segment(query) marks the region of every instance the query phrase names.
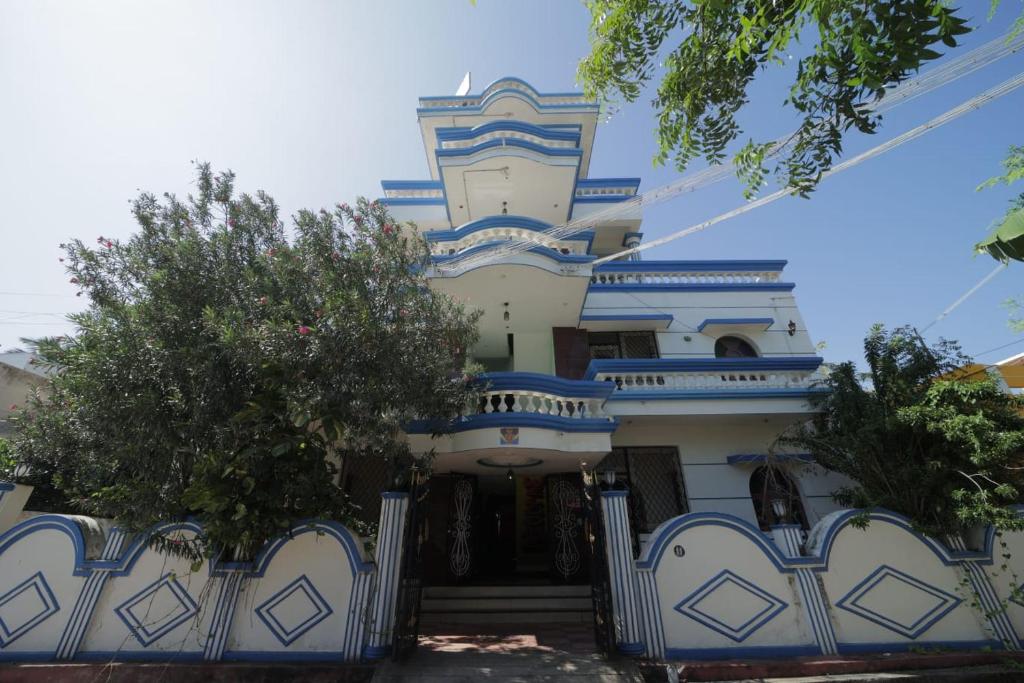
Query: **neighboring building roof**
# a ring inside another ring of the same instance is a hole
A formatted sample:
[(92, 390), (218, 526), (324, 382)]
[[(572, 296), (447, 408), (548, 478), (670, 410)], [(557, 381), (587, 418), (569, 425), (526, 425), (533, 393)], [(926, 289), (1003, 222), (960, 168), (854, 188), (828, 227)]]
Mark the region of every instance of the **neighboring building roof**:
[(4, 353), (0, 353), (0, 363), (4, 364), (23, 371), (42, 377), (46, 377), (46, 372), (40, 367), (30, 362), (37, 358), (35, 354), (25, 351), (9, 351)]

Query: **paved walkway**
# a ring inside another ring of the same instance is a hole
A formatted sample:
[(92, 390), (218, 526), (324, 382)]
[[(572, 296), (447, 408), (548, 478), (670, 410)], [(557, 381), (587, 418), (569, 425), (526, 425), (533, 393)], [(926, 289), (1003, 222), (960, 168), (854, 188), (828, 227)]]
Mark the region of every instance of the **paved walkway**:
[[(532, 627), (528, 624), (492, 625), (467, 624), (461, 625), (424, 627), (416, 653), (404, 664), (386, 662), (379, 667), (373, 679), (374, 683), (413, 682), (420, 683), (464, 683), (491, 680), (506, 683), (562, 682), (579, 683), (586, 681), (613, 683), (637, 683), (642, 680), (633, 662), (628, 660), (609, 661), (595, 651), (593, 626), (580, 624), (541, 624)], [(486, 628), (487, 634), (478, 633)]]

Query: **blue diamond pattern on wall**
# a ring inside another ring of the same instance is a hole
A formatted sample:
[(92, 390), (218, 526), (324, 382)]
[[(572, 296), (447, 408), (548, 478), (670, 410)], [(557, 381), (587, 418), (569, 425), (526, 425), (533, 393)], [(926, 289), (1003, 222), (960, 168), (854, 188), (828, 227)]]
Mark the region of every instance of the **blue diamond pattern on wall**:
[(256, 608), (256, 614), (283, 645), (288, 646), (334, 612), (306, 575), (302, 575), (269, 598)]
[(198, 606), (188, 592), (178, 581), (173, 573), (168, 573), (128, 599), (115, 609), (115, 613), (122, 619), (138, 642), (146, 647), (198, 614)]
[(6, 647), (46, 619), (59, 611), (60, 607), (42, 572), (38, 572), (0, 596), (0, 647)]
[(674, 609), (693, 620), (737, 642), (741, 642), (774, 618), (788, 606), (785, 602), (729, 570), (724, 570), (707, 581), (676, 605)]
[(962, 599), (900, 571), (886, 565), (881, 565), (858, 584), (848, 593), (836, 602), (836, 606), (908, 638), (915, 639), (961, 603)]

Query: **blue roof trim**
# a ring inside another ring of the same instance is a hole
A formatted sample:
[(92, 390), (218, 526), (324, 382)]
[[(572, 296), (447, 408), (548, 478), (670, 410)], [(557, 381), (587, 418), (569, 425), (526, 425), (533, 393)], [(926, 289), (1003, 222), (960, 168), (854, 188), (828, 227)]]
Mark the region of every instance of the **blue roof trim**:
[(569, 398), (607, 398), (614, 389), (614, 385), (610, 386), (608, 382), (567, 379), (548, 374), (528, 372), (491, 372), (478, 375), (476, 384), (491, 390), (517, 389), (539, 391)]
[(578, 180), (578, 188), (599, 188), (628, 186), (633, 188), (635, 193), (642, 179), (638, 177), (624, 178), (587, 178)]
[(595, 283), (590, 285), (587, 291), (598, 292), (665, 291), (791, 291), (796, 287), (795, 283), (772, 282), (774, 283), (698, 283), (678, 284), (656, 283), (645, 284), (607, 283)]
[(674, 260), (670, 261), (613, 261), (602, 264), (595, 268), (595, 272), (610, 272), (621, 273), (644, 272), (710, 272), (729, 271), (752, 272), (781, 272), (787, 264), (787, 260), (718, 260), (714, 261), (694, 260)]
[(534, 93), (541, 96), (551, 96), (574, 97), (583, 95), (579, 91), (567, 92), (541, 93), (535, 86), (519, 77), (513, 76), (503, 76), (492, 81), (479, 93), (475, 95), (457, 96), (425, 96), (418, 98), (421, 100), (428, 100), (432, 99), (437, 100), (472, 99), (485, 96), (499, 84), (508, 81), (516, 82), (528, 88)]
[(730, 528), (752, 541), (772, 563), (779, 572), (792, 573), (795, 569), (794, 565), (799, 566), (806, 563), (786, 558), (782, 553), (760, 530), (744, 519), (729, 514), (709, 512), (705, 513), (688, 513), (665, 521), (653, 531), (643, 553), (636, 563), (637, 569), (656, 569), (670, 542), (680, 533), (690, 528), (709, 525)]
[[(732, 465), (755, 464), (762, 464), (766, 462), (768, 458), (767, 454), (739, 454), (727, 456), (727, 464)], [(804, 463), (813, 463), (814, 459), (811, 454), (803, 453), (801, 454), (775, 454), (774, 459), (781, 461), (796, 461)]]
[[(541, 245), (537, 245), (528, 249), (527, 251), (541, 255), (560, 263), (588, 264), (598, 257), (592, 255), (567, 255)], [(489, 249), (497, 245), (505, 244), (508, 240), (497, 240), (497, 241), (480, 244), (453, 255), (438, 255), (432, 256), (432, 261), (441, 263), (453, 259), (458, 258)], [(480, 268), (489, 265), (505, 265), (506, 261), (493, 264), (485, 264)]]
[(443, 190), (443, 185), (440, 180), (381, 180), (380, 183), (383, 190), (428, 190), (432, 189)]
[(580, 322), (625, 321), (666, 321), (670, 326), (675, 317), (670, 314), (618, 314), (614, 315), (581, 315)]
[(488, 413), (464, 417), (457, 422), (446, 425), (437, 421), (418, 420), (408, 423), (405, 428), (407, 434), (456, 433), (480, 429), (510, 427), (538, 428), (573, 433), (612, 433), (618, 428), (618, 419), (594, 418), (581, 418), (525, 413), (509, 413)]
[[(416, 108), (417, 115), (450, 114), (457, 111), (460, 116), (480, 114), (494, 101), (502, 97), (513, 97), (521, 100), (529, 104), (537, 111), (574, 111), (584, 114), (598, 114), (600, 110), (600, 104), (586, 102), (562, 104), (545, 104), (532, 94), (510, 88), (503, 88), (492, 92), (482, 97), (478, 105), (467, 105), (459, 107), (447, 106), (421, 106)], [(455, 100), (460, 99), (453, 97), (436, 97), (440, 100)], [(464, 97), (463, 100), (469, 102), (477, 97)], [(556, 94), (544, 94), (539, 97), (558, 95)], [(421, 103), (429, 98), (420, 98)], [(578, 92), (571, 95), (577, 96)]]
[(734, 372), (739, 371), (800, 370), (816, 370), (824, 360), (817, 356), (788, 356), (782, 357), (736, 358), (663, 358), (641, 359), (592, 359), (583, 378), (591, 381), (598, 372), (637, 372), (648, 373), (667, 372), (712, 371)]
[(578, 147), (580, 143), (582, 134), (582, 126), (576, 125), (574, 130), (566, 130), (554, 129), (517, 120), (506, 120), (489, 122), (473, 127), (452, 127), (435, 129), (438, 143), (457, 140), (469, 140), (496, 131), (513, 131), (532, 135), (550, 140), (559, 140), (573, 142)]
[(746, 390), (742, 389), (714, 391), (706, 390), (678, 391), (637, 391), (633, 390), (616, 392), (606, 400), (613, 401), (691, 400), (746, 399), (781, 398), (808, 398), (813, 395), (827, 393), (827, 389), (823, 388), (764, 389)]
[(517, 138), (501, 138), (488, 140), (470, 147), (446, 149), (436, 149), (435, 154), (439, 163), (441, 158), (451, 158), (471, 156), (479, 152), (494, 148), (512, 147), (525, 149), (553, 157), (575, 157), (582, 158), (583, 150), (579, 148), (568, 148), (550, 147)]
[(605, 195), (598, 195), (574, 197), (574, 204), (589, 203), (615, 203), (625, 201), (636, 197), (636, 195), (607, 194)]
[(71, 543), (74, 557), (73, 576), (88, 576), (90, 572), (89, 565), (94, 563), (86, 559), (86, 548), (84, 535), (80, 526), (70, 516), (55, 514), (43, 514), (28, 518), (18, 523), (0, 535), (0, 554), (23, 538), (38, 531), (49, 530), (56, 530), (65, 534)]
[(392, 206), (415, 205), (439, 205), (446, 206), (447, 203), (445, 197), (425, 197), (421, 198), (417, 197), (409, 198), (392, 198), (382, 197), (375, 200), (382, 204)]
[(744, 326), (761, 325), (770, 326), (775, 323), (773, 318), (725, 318), (705, 319), (697, 327), (697, 332), (702, 332), (706, 327), (715, 325), (722, 326)]

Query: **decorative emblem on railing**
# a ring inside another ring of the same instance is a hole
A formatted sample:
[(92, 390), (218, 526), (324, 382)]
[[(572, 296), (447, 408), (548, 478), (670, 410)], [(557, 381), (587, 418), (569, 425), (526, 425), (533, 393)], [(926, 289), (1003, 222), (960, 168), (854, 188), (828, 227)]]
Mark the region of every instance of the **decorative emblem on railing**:
[(472, 556), (470, 544), (470, 537), (472, 529), (472, 519), (471, 515), (474, 491), (472, 483), (469, 479), (460, 479), (455, 482), (452, 494), (452, 511), (450, 525), (453, 536), (449, 556), (449, 568), (454, 576), (460, 578), (466, 576), (471, 568)]
[(553, 526), (556, 545), (554, 556), (555, 571), (566, 580), (579, 571), (581, 560), (580, 552), (576, 545), (581, 501), (578, 486), (563, 479), (559, 479), (552, 483), (551, 496), (554, 506), (554, 521)]

